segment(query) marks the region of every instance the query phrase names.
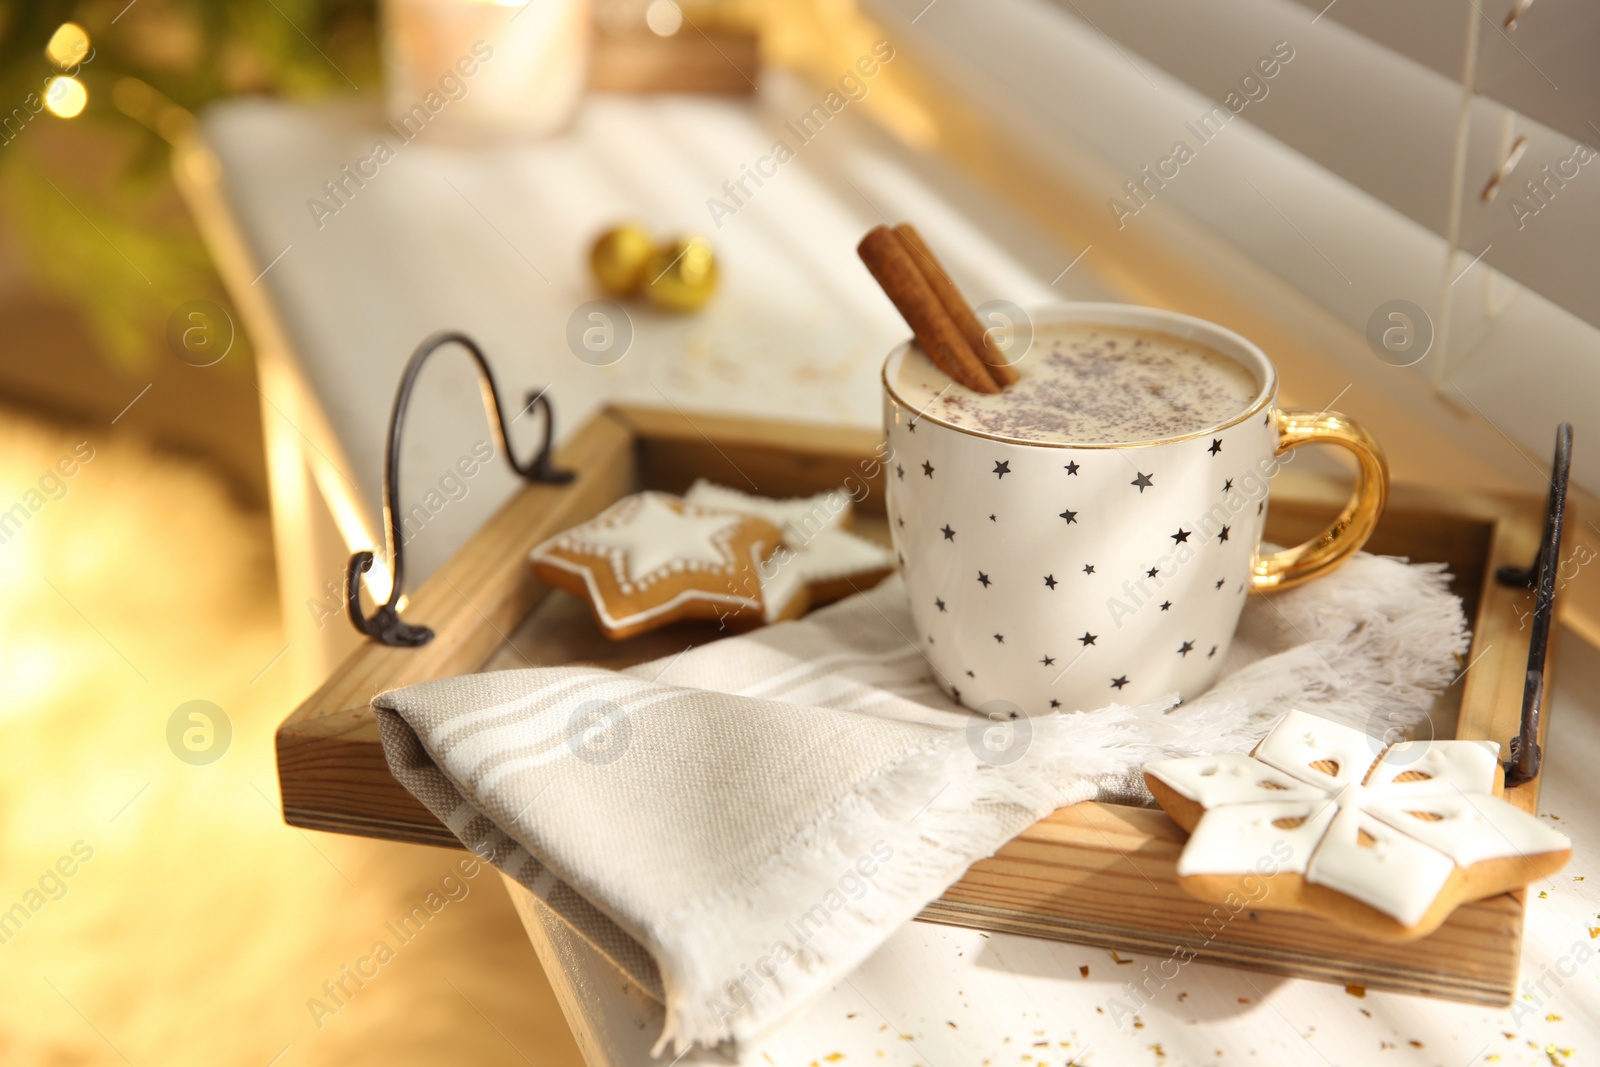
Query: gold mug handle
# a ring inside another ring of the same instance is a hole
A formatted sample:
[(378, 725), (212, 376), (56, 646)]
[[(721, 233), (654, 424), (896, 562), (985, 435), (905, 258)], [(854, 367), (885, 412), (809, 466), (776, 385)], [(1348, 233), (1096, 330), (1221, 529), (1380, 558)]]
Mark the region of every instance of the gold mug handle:
[(1334, 443), (1350, 451), (1358, 459), (1358, 475), (1353, 494), (1340, 515), (1316, 539), (1266, 555), (1258, 555), (1252, 567), (1252, 592), (1266, 592), (1289, 588), (1330, 572), (1362, 547), (1372, 533), (1385, 507), (1389, 475), (1383, 451), (1375, 439), (1354, 421), (1336, 412), (1303, 410), (1277, 410), (1275, 414), (1279, 443), (1276, 456), (1307, 443)]

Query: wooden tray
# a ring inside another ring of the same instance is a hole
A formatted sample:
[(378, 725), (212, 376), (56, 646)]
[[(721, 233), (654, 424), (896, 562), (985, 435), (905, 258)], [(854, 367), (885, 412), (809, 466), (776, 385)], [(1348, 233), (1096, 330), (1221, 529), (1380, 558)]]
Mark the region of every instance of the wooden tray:
[[(277, 755), (285, 818), (294, 826), (459, 848), (456, 838), (389, 775), (369, 700), (382, 690), (466, 672), (579, 662), (621, 667), (672, 653), (719, 636), (714, 627), (678, 626), (615, 644), (600, 636), (581, 602), (534, 581), (526, 559), (531, 547), (556, 532), (587, 519), (623, 495), (645, 488), (682, 492), (697, 477), (777, 497), (823, 492), (861, 474), (880, 437), (874, 433), (638, 408), (610, 408), (595, 417), (559, 452), (558, 463), (578, 473), (566, 486), (531, 485), (520, 492), (411, 597), (406, 616), (437, 630), (431, 644), (410, 650), (364, 643), (277, 730)], [(922, 914), (927, 920), (1166, 956), (1182, 945), (1200, 959), (1288, 975), (1502, 1006), (1511, 1003), (1518, 969), (1524, 916), (1522, 894), (1508, 894), (1463, 906), (1435, 935), (1401, 946), (1366, 940), (1312, 916), (1250, 911), (1212, 936), (1205, 925), (1213, 910), (1178, 889), (1174, 867), (1186, 835), (1160, 810), (1088, 802), (1059, 810), (980, 863)], [(1542, 500), (1453, 495), (1397, 485), (1368, 550), (1448, 564), (1475, 631), (1463, 675), (1440, 699), (1432, 715), (1437, 735), (1505, 742), (1517, 732), (1527, 648), (1525, 592), (1493, 583), (1494, 568), (1534, 558), (1543, 516)], [(1266, 536), (1283, 544), (1314, 536), (1337, 507), (1327, 491), (1298, 492), (1281, 476), (1274, 487)], [(858, 508), (857, 531), (888, 541), (881, 482)], [(1507, 791), (1507, 799), (1532, 812), (1537, 802), (1538, 780)], [(1546, 698), (1554, 675), (1545, 671)]]

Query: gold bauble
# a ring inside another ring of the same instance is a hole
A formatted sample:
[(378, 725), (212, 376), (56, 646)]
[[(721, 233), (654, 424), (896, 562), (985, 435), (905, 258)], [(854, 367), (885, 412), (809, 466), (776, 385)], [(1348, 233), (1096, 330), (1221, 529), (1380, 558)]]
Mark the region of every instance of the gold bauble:
[(605, 291), (613, 295), (626, 296), (635, 293), (646, 278), (654, 276), (645, 274), (646, 266), (657, 250), (654, 240), (638, 225), (624, 224), (609, 229), (595, 241), (590, 254), (590, 266), (595, 279)]
[(645, 268), (644, 296), (658, 306), (678, 311), (693, 311), (704, 305), (714, 293), (718, 279), (718, 270), (712, 246), (706, 238), (695, 236), (676, 240), (657, 251)]

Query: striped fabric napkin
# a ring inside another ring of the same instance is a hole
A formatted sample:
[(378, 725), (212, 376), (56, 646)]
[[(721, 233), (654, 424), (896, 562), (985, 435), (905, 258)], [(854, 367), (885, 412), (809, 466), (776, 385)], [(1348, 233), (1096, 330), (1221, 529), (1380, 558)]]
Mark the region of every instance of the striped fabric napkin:
[(1422, 718), (1466, 647), (1465, 618), (1440, 568), (1361, 554), (1331, 577), (1264, 601), (1252, 597), (1220, 683), (1196, 700), (994, 723), (951, 704), (907, 634), (914, 631), (898, 578), (795, 622), (775, 625), (621, 672), (576, 666), (491, 672), (426, 683), (384, 694), (374, 702), (391, 771), (470, 848), (524, 885), (666, 1008), (657, 1050), (755, 1038), (840, 980), (979, 860), (1056, 807), (1093, 798), (1148, 802), (1138, 771), (1150, 759), (1247, 749), (1290, 705), (1376, 732)]

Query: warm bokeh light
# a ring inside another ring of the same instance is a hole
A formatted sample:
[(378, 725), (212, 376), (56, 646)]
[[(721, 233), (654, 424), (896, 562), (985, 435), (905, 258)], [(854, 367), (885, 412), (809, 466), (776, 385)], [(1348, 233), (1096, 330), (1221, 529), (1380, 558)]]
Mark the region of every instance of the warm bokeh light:
[(83, 62), (89, 53), (90, 45), (89, 36), (83, 28), (73, 22), (66, 22), (59, 27), (47, 42), (45, 50), (47, 56), (58, 68), (69, 69)]
[(51, 79), (46, 90), (45, 101), (47, 108), (54, 114), (62, 118), (72, 118), (83, 112), (88, 100), (87, 89), (73, 77), (61, 76)]
[(674, 0), (652, 0), (646, 11), (646, 23), (650, 30), (656, 34), (663, 37), (675, 35), (681, 27), (683, 20), (682, 10)]
[[(332, 1018), (307, 1010), (324, 983), (365, 952), (459, 859), (454, 852), (295, 830), (283, 824), (275, 778), (272, 732), (298, 696), (289, 683), (266, 521), (243, 511), (205, 465), (167, 455), (102, 426), (57, 430), (0, 408), (0, 568), (0, 811), (0, 906), (12, 919), (0, 929), (0, 1063), (119, 1064), (387, 1067), (426, 1063), (574, 1067), (580, 1059), (498, 878), (488, 870)], [(186, 760), (172, 741), (171, 719), (191, 701), (209, 701), (228, 722), (230, 742), (213, 762)], [(73, 874), (45, 897), (27, 895), (64, 857)]]

